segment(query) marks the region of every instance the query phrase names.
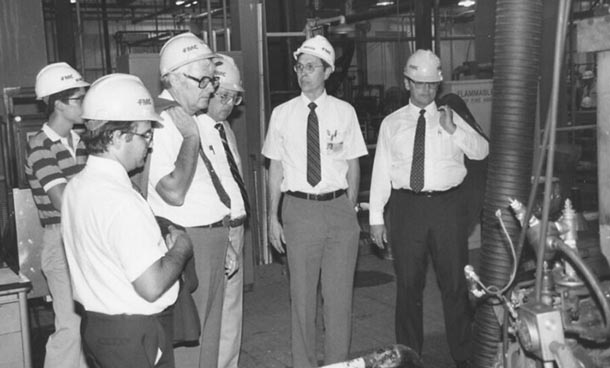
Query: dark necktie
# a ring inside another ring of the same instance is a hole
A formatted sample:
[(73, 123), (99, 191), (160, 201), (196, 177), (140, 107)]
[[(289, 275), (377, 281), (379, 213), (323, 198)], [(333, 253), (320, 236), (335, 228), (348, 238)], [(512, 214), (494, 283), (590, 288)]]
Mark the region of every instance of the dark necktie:
[(419, 118), (418, 118), (413, 147), (413, 154), (410, 178), (410, 186), (413, 191), (418, 192), (422, 190), (424, 186), (424, 171), (425, 149), (425, 137), (426, 121), (424, 115), (426, 111), (425, 109), (421, 109)]
[(205, 154), (201, 146), (199, 152), (204, 162), (209, 174), (214, 187), (221, 201), (227, 208), (231, 208), (231, 201), (229, 196), (223, 187), (221, 182), (211, 163), (209, 159)]
[(220, 135), (227, 158), (229, 165), (231, 173), (240, 190), (240, 191), (244, 204), (247, 215), (249, 212), (249, 206), (248, 197), (244, 182), (239, 171), (237, 164), (231, 151), (228, 142), (226, 134), (224, 127), (222, 123), (218, 123), (214, 126), (218, 131)]
[(320, 150), (319, 141), (319, 125), (317, 116), (315, 112), (316, 104), (312, 102), (309, 104), (310, 112), (308, 116), (307, 133), (307, 180), (310, 185), (315, 186), (321, 181)]

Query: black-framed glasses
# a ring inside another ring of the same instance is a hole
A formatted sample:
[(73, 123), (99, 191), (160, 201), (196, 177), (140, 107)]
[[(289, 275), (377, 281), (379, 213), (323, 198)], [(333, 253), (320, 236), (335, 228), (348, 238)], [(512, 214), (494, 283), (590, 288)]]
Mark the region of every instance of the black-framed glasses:
[(405, 76), (403, 77), (413, 84), (413, 86), (419, 89), (423, 88), (424, 87), (428, 87), (437, 88), (440, 84), (440, 82), (425, 82), (415, 81), (409, 77)]
[(215, 96), (219, 98), (221, 103), (225, 105), (231, 104), (232, 103), (236, 106), (240, 104), (243, 100), (242, 96), (238, 94), (234, 95), (227, 93), (220, 94), (216, 93)]
[(85, 95), (79, 95), (81, 96), (76, 96), (65, 98), (66, 101), (68, 101), (72, 100), (77, 101), (81, 103), (84, 99)]
[(142, 138), (149, 144), (151, 143), (154, 135), (154, 132), (151, 128), (150, 130), (148, 130), (143, 133), (129, 132), (132, 134), (138, 136)]
[(310, 73), (314, 72), (316, 68), (322, 68), (325, 66), (321, 64), (316, 65), (309, 63), (306, 64), (296, 63), (293, 68), (295, 72), (300, 73), (304, 71), (308, 73)]
[(215, 90), (218, 88), (219, 82), (217, 77), (214, 77), (204, 76), (199, 79), (195, 77), (185, 73), (182, 74), (187, 78), (197, 82), (199, 88), (201, 89), (205, 89), (211, 83), (213, 87)]

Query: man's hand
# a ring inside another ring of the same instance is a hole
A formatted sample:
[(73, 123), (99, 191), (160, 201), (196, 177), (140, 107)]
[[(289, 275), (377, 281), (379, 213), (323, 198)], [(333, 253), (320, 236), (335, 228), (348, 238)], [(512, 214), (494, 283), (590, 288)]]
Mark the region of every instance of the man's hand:
[(236, 252), (233, 248), (233, 246), (229, 245), (227, 251), (225, 262), (225, 275), (229, 278), (235, 274), (238, 271), (239, 265)]
[(199, 137), (199, 130), (196, 123), (195, 119), (191, 116), (187, 114), (185, 110), (180, 106), (174, 106), (166, 110), (172, 119), (176, 127), (184, 138), (193, 137)]
[(172, 249), (177, 242), (181, 241), (184, 243), (189, 257), (193, 255), (193, 246), (187, 233), (183, 230), (177, 229), (174, 225), (169, 225), (168, 228), (169, 232), (166, 237), (165, 241), (168, 249)]
[(452, 109), (448, 106), (446, 105), (444, 105), (437, 108), (440, 112), (440, 119), (439, 123), (443, 128), (446, 131), (450, 134), (454, 133), (456, 129), (456, 125), (453, 121), (453, 113)]
[(281, 254), (285, 254), (285, 250), (283, 244), (285, 243), (285, 239), (282, 227), (277, 218), (270, 218), (268, 222), (268, 234), (269, 240), (271, 244), (276, 251)]
[(387, 233), (385, 225), (381, 224), (383, 225), (370, 225), (370, 235), (371, 239), (379, 249), (384, 249), (385, 247), (384, 243), (387, 243)]

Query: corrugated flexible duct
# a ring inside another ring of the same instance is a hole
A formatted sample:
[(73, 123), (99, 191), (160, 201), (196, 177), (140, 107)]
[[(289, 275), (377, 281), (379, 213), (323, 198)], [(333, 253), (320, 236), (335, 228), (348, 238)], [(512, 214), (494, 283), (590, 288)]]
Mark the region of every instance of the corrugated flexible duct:
[[(534, 146), (534, 133), (542, 31), (542, 0), (497, 0), (495, 34), (492, 121), (488, 175), (483, 213), (480, 276), (484, 284), (502, 287), (509, 281), (512, 264), (507, 241), (500, 229), (495, 213), (498, 208), (507, 209), (508, 198), (516, 198), (525, 203), (530, 189)], [(492, 367), (496, 359), (501, 340), (501, 329), (492, 305), (495, 301), (490, 300), (478, 307), (475, 315), (473, 361), (474, 367), (485, 368)], [(518, 243), (520, 228), (510, 211), (504, 210), (502, 218), (514, 243)]]

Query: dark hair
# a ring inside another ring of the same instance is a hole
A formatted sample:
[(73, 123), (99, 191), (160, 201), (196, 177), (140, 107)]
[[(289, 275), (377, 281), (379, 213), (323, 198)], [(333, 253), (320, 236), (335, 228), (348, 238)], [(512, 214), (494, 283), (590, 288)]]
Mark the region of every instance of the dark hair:
[(124, 134), (132, 131), (134, 127), (134, 121), (108, 121), (95, 130), (86, 130), (81, 136), (85, 144), (88, 154), (98, 154), (107, 152), (109, 144), (112, 140), (113, 131), (119, 131)]
[(47, 100), (46, 107), (46, 111), (48, 117), (54, 112), (55, 106), (55, 101), (60, 101), (67, 104), (69, 98), (79, 91), (80, 87), (75, 87), (77, 88), (73, 88), (65, 90), (49, 95)]

